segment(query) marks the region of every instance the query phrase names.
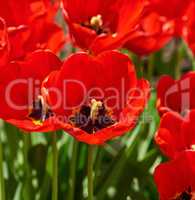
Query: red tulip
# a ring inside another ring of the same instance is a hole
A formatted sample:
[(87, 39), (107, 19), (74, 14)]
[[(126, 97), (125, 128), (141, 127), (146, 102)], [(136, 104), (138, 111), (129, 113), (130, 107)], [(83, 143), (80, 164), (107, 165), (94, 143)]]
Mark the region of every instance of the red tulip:
[(80, 47), (86, 50), (92, 51), (97, 54), (103, 51), (108, 50), (115, 49), (122, 46), (128, 39), (132, 37), (132, 31), (136, 28), (144, 6), (144, 0), (106, 0), (108, 1), (102, 0), (78, 0), (63, 0), (65, 18), (69, 26), (70, 32), (75, 43)]
[(168, 2), (164, 0), (148, 0), (151, 5), (155, 11), (156, 10), (160, 15), (170, 18), (168, 19), (175, 19), (184, 15), (187, 10), (189, 6), (193, 0), (169, 0)]
[(38, 131), (44, 132), (51, 131), (57, 129), (57, 125), (52, 122), (53, 117), (51, 111), (47, 105), (46, 106), (45, 101), (41, 93), (41, 82), (51, 71), (56, 70), (61, 66), (61, 62), (55, 55), (48, 51), (37, 51), (28, 56), (26, 60), (22, 61), (18, 61), (12, 62), (8, 64), (1, 70), (0, 77), (0, 102), (1, 108), (0, 113), (0, 117), (10, 123), (24, 130), (29, 132)]
[(194, 14), (195, 7), (195, 3), (192, 3), (189, 10), (188, 11), (185, 17), (186, 18), (185, 29), (185, 34), (183, 34), (184, 37), (186, 41), (191, 49), (194, 55), (195, 53), (195, 37), (194, 39), (195, 31), (195, 12)]
[(160, 200), (194, 200), (195, 198), (195, 152), (191, 151), (188, 151), (184, 152), (178, 157), (174, 160), (170, 161), (170, 162), (159, 165), (156, 169), (154, 175), (157, 186), (159, 192)]
[(139, 28), (134, 32), (134, 37), (133, 37), (123, 46), (126, 48), (136, 53), (136, 54), (143, 55), (149, 54), (154, 52), (157, 51), (163, 47), (172, 39), (174, 32), (174, 25), (173, 21), (169, 20), (168, 20), (164, 17), (161, 16), (157, 13), (147, 7), (146, 6), (146, 11), (142, 18), (141, 19), (139, 24)]
[(194, 150), (195, 144), (195, 137), (194, 133), (195, 129), (195, 110), (192, 110), (192, 111), (185, 116), (186, 117), (181, 117), (178, 113), (172, 112), (168, 112), (162, 116), (160, 126), (156, 134), (155, 139), (156, 143), (160, 148), (165, 155), (171, 158), (175, 158), (177, 156), (182, 152), (186, 150)]
[(90, 144), (102, 144), (115, 137), (123, 135), (126, 132), (132, 129), (136, 124), (138, 117), (143, 110), (149, 97), (149, 84), (145, 79), (137, 80), (134, 67), (128, 57), (118, 52), (112, 51), (107, 51), (100, 54), (96, 57), (91, 56), (85, 53), (77, 53), (68, 58), (64, 63), (61, 70), (51, 73), (49, 77), (43, 83), (45, 93), (49, 104), (52, 110), (57, 116), (63, 129), (80, 141)]
[(64, 34), (62, 30), (59, 26), (55, 24), (54, 20), (57, 10), (57, 3), (53, 4), (48, 0), (38, 0), (34, 1), (30, 0), (23, 0), (19, 1), (11, 0), (6, 0), (8, 1), (1, 0), (0, 17), (3, 18), (7, 26), (7, 30), (10, 46), (10, 60), (14, 60), (22, 58), (28, 54), (32, 52), (37, 49), (49, 49), (56, 53), (61, 47), (64, 42)]
[(174, 80), (169, 76), (162, 76), (160, 80), (157, 87), (157, 99), (158, 97), (157, 103), (157, 107), (160, 114), (162, 114), (168, 111), (175, 111), (182, 114), (189, 110), (194, 109), (195, 107), (195, 73), (193, 72), (189, 72), (181, 77), (181, 79), (176, 81)]
[(164, 18), (164, 20), (170, 23), (172, 23), (172, 27), (174, 30), (173, 36), (178, 37), (182, 37), (186, 38), (187, 34), (188, 34), (187, 25), (189, 22), (189, 12), (194, 12), (194, 10), (195, 9), (191, 8), (193, 3), (194, 3), (194, 0), (185, 0), (187, 1), (179, 0), (170, 0), (169, 2), (162, 0), (148, 0), (148, 3), (152, 11), (153, 11), (160, 16)]

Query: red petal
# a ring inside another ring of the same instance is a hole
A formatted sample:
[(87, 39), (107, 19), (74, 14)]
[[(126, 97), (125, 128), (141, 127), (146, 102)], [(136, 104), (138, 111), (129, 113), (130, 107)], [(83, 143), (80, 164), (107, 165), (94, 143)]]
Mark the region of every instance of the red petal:
[(171, 158), (174, 158), (178, 153), (182, 151), (186, 148), (185, 145), (184, 141), (182, 139), (181, 127), (184, 121), (184, 119), (178, 114), (173, 112), (169, 112), (165, 114), (164, 114), (161, 120), (160, 126), (156, 134), (155, 139), (156, 144), (160, 147), (161, 151), (167, 156)]
[(49, 119), (43, 122), (43, 124), (37, 125), (31, 120), (29, 119), (25, 119), (21, 120), (13, 119), (6, 120), (6, 121), (14, 126), (18, 127), (18, 128), (23, 130), (24, 131), (29, 133), (34, 132), (47, 132), (56, 131), (60, 129), (61, 127), (57, 121), (57, 119), (53, 118), (49, 118)]
[[(167, 111), (166, 109), (163, 108), (168, 107), (168, 109), (172, 109), (171, 108), (168, 103), (167, 101), (167, 97), (166, 94), (168, 89), (172, 87), (175, 82), (171, 77), (166, 75), (167, 76), (162, 76), (158, 83), (157, 88), (157, 106), (158, 110), (162, 115), (164, 112), (164, 110)], [(174, 103), (175, 105), (175, 100)]]
[(147, 12), (145, 12), (144, 16), (141, 18), (139, 28), (135, 31), (134, 35), (125, 45), (125, 47), (136, 53), (136, 54), (143, 55), (149, 54), (154, 52), (165, 46), (165, 44), (169, 42), (173, 36), (174, 30), (174, 23), (171, 21), (164, 19), (163, 21), (162, 16), (149, 9), (148, 10), (146, 9)]
[(174, 160), (171, 161), (167, 163), (159, 165), (156, 169), (155, 171), (154, 178), (155, 176), (155, 181), (157, 185), (160, 196), (160, 200), (169, 200), (174, 198), (179, 194), (183, 193), (185, 191), (190, 187), (193, 192), (195, 191), (195, 184), (194, 180), (195, 174), (195, 152), (191, 151), (188, 151), (181, 153), (181, 155)]
[[(2, 106), (0, 113), (1, 117), (5, 119), (24, 119), (28, 113), (28, 109), (35, 97), (40, 96), (40, 88), (42, 80), (53, 70), (59, 69), (61, 63), (59, 59), (53, 54), (48, 51), (37, 51), (28, 57), (26, 61), (20, 62), (14, 62), (8, 65), (1, 71), (0, 78), (0, 102)], [(25, 108), (17, 108), (12, 105), (25, 106)], [(10, 87), (10, 92), (8, 92)], [(8, 96), (5, 95), (8, 93)]]
[[(132, 86), (133, 89), (136, 85), (136, 78), (134, 68), (128, 57), (118, 52), (113, 51), (109, 51), (103, 53), (96, 57), (89, 56), (88, 54), (82, 53), (78, 53), (73, 55), (66, 60), (60, 72), (54, 74), (46, 80), (45, 84), (44, 82), (45, 87), (50, 87), (52, 85), (59, 89), (61, 93), (65, 92), (66, 97), (58, 108), (58, 114), (64, 114), (64, 110), (68, 111), (67, 107), (70, 108), (69, 113), (70, 114), (73, 108), (79, 106), (88, 102), (94, 98), (97, 100), (107, 99), (107, 106), (112, 107), (116, 104), (120, 106), (114, 109), (116, 115), (121, 109), (121, 104), (125, 105), (126, 95), (128, 91)], [(52, 92), (50, 95), (50, 101), (52, 105), (55, 105), (58, 100), (58, 97), (56, 97), (56, 92)], [(108, 98), (113, 96), (117, 97), (120, 96), (120, 102), (115, 102), (117, 98)], [(55, 78), (57, 75), (59, 79)]]
[(150, 0), (151, 5), (156, 9), (156, 11), (162, 15), (167, 17), (172, 18), (182, 17), (182, 16), (186, 11), (188, 7), (192, 1), (190, 0), (184, 0), (186, 1), (180, 0), (170, 0), (167, 4), (167, 1), (161, 0)]
[(1, 17), (0, 20), (0, 67), (2, 67), (8, 62), (9, 58), (9, 53), (10, 51), (8, 38), (7, 27), (5, 22)]
[(161, 114), (169, 110), (175, 111), (181, 113), (186, 112), (187, 110), (195, 108), (195, 97), (194, 93), (195, 89), (195, 73), (193, 72), (189, 72), (181, 77), (181, 79), (177, 81), (174, 81), (171, 77), (167, 76), (161, 78), (158, 85), (157, 89), (158, 97), (158, 102), (157, 106), (159, 111)]

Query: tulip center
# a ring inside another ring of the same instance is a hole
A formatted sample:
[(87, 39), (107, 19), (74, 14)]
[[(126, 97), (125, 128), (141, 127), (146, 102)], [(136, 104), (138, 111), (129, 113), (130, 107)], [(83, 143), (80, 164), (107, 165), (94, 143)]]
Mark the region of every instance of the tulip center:
[(116, 123), (115, 122), (112, 117), (112, 113), (111, 110), (106, 107), (103, 102), (99, 101), (97, 101), (93, 99), (89, 105), (82, 105), (80, 109), (76, 110), (70, 118), (70, 123), (76, 127), (77, 127), (89, 133), (93, 133), (97, 132), (97, 131), (112, 125)]
[(28, 117), (32, 119), (34, 123), (38, 125), (41, 124), (52, 115), (52, 112), (46, 104), (43, 97), (40, 95), (33, 103), (32, 107), (28, 110), (30, 110)]
[(188, 190), (185, 191), (179, 195), (175, 198), (172, 200), (192, 200), (193, 196), (192, 194), (191, 187), (189, 187)]
[(98, 15), (91, 17), (91, 19), (90, 20), (83, 23), (81, 25), (85, 27), (89, 28), (93, 30), (97, 33), (97, 35), (104, 33), (106, 33), (110, 32), (108, 28), (104, 27), (102, 16), (103, 15), (98, 14)]

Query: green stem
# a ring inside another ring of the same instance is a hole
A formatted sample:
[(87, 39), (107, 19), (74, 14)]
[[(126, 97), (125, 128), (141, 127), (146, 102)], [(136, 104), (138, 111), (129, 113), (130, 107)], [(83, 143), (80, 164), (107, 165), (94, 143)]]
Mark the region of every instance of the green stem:
[[(24, 198), (28, 200), (30, 200), (34, 198), (31, 196), (33, 195), (32, 179), (31, 168), (29, 165), (28, 154), (31, 144), (31, 135), (28, 133), (23, 133), (23, 137), (24, 145), (23, 149), (24, 157), (24, 164), (26, 181), (25, 181)], [(30, 195), (28, 194), (32, 194), (32, 195)]]
[[(98, 148), (97, 157), (96, 155), (95, 164), (94, 171), (95, 175), (94, 178), (94, 182), (97, 183), (98, 181), (100, 170), (99, 172), (100, 168), (100, 167), (102, 163), (103, 152), (102, 148)], [(96, 185), (95, 186), (96, 188)]]
[(181, 68), (182, 52), (182, 44), (180, 39), (176, 39), (176, 45), (175, 56), (174, 54), (175, 58), (175, 70), (174, 75), (176, 79), (179, 79), (181, 74)]
[(93, 200), (93, 158), (94, 146), (90, 145), (88, 147), (88, 200)]
[(188, 49), (187, 48), (189, 47), (186, 48), (188, 52), (188, 55), (192, 65), (192, 70), (195, 71), (195, 61), (193, 53)]
[(79, 144), (75, 139), (73, 142), (72, 152), (72, 156), (70, 164), (70, 170), (69, 185), (69, 189), (68, 200), (74, 200), (75, 189), (75, 185), (76, 171), (76, 167), (78, 152), (78, 144)]
[(0, 139), (0, 198), (1, 200), (5, 200), (5, 187), (4, 183), (3, 170), (3, 149), (1, 141), (1, 137)]
[(52, 145), (53, 161), (53, 173), (52, 188), (52, 200), (58, 200), (58, 157), (57, 142), (57, 136), (56, 132), (53, 132), (52, 135)]
[(195, 71), (195, 60), (192, 56), (191, 62), (192, 60), (192, 70)]
[(182, 40), (182, 42), (185, 52), (187, 52), (187, 55), (192, 65), (192, 71), (195, 71), (195, 63), (194, 54), (192, 52), (189, 48), (187, 44)]
[(148, 59), (148, 66), (147, 77), (149, 81), (151, 81), (154, 69), (155, 58), (155, 54), (151, 54)]
[(143, 57), (141, 56), (137, 56), (137, 75), (139, 78), (143, 78), (144, 76), (143, 62)]

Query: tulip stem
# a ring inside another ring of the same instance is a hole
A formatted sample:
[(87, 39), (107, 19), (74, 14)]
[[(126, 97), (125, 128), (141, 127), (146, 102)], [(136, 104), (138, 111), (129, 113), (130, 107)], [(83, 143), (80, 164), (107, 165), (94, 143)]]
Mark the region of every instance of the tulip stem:
[(57, 142), (57, 136), (56, 132), (52, 132), (52, 145), (53, 161), (53, 175), (52, 179), (53, 177), (52, 184), (52, 200), (58, 200), (58, 157)]
[(72, 153), (72, 155), (70, 165), (70, 170), (69, 185), (69, 189), (68, 200), (74, 200), (75, 189), (75, 185), (76, 171), (76, 167), (78, 152), (78, 144), (79, 144), (75, 139), (73, 142)]
[(3, 170), (3, 151), (2, 142), (1, 141), (2, 141), (0, 137), (0, 198), (0, 199), (5, 200), (5, 187), (4, 183)]
[(148, 66), (147, 77), (149, 81), (151, 81), (154, 69), (155, 58), (155, 54), (151, 54), (148, 59)]
[(94, 147), (93, 145), (89, 145), (88, 148), (88, 200), (93, 200), (93, 157)]
[(182, 44), (180, 39), (176, 39), (176, 48), (174, 58), (175, 56), (175, 70), (174, 75), (176, 79), (179, 79), (181, 74), (181, 69), (182, 53)]
[[(33, 189), (32, 184), (32, 179), (31, 168), (29, 164), (28, 154), (31, 144), (31, 137), (30, 133), (23, 133), (23, 137), (24, 147), (23, 146), (24, 160), (25, 175), (26, 179), (25, 186), (24, 196), (25, 194), (25, 199), (30, 200), (34, 198), (32, 196), (33, 194), (32, 193)], [(28, 194), (32, 194), (32, 195), (30, 195)]]
[(191, 60), (192, 64), (192, 70), (195, 71), (195, 60), (192, 56)]

